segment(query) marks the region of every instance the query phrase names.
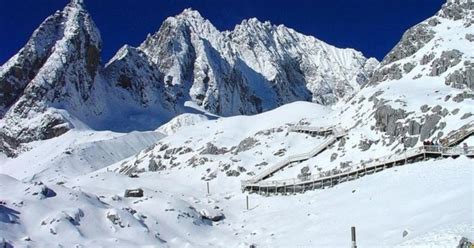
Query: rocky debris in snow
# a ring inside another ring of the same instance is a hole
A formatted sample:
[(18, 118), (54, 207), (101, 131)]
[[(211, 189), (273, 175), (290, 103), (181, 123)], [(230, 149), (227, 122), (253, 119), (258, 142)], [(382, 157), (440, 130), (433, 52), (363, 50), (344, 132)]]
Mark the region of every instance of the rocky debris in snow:
[(257, 167), (267, 166), (268, 164), (268, 162), (260, 162), (262, 163), (255, 164), (255, 167), (259, 168)]
[(307, 166), (305, 166), (301, 168), (300, 172), (297, 176), (298, 179), (302, 181), (305, 181), (309, 179), (311, 175), (310, 168)]
[(114, 225), (116, 225), (122, 228), (125, 228), (125, 225), (123, 224), (119, 214), (116, 210), (111, 210), (106, 213), (106, 218)]
[(139, 188), (135, 189), (126, 189), (124, 195), (124, 197), (143, 197), (144, 194), (143, 189)]
[(228, 170), (227, 172), (226, 170), (226, 175), (230, 177), (238, 177), (240, 174), (240, 172), (236, 170)]
[(473, 116), (473, 114), (469, 112), (470, 113), (465, 113), (461, 118), (461, 120), (467, 119), (472, 116)]
[(418, 135), (420, 134), (422, 125), (416, 121), (414, 120), (409, 120), (408, 125), (408, 134), (411, 135)]
[(338, 155), (338, 153), (332, 153), (330, 158), (330, 162), (332, 162), (337, 159)]
[(467, 237), (462, 237), (459, 242), (459, 243), (456, 248), (472, 248), (473, 243), (466, 238)]
[(220, 155), (228, 153), (229, 151), (226, 147), (219, 148), (213, 144), (209, 142), (207, 143), (206, 143), (205, 147), (201, 148), (200, 154), (216, 155)]
[(439, 25), (437, 24), (441, 24), (441, 22), (437, 19), (439, 18), (433, 17), (428, 19), (428, 23), (430, 26), (434, 26), (432, 27)]
[(160, 171), (166, 169), (166, 166), (163, 165), (161, 161), (162, 160), (156, 159), (151, 158), (149, 161), (148, 170), (153, 172)]
[(287, 150), (285, 148), (281, 148), (283, 149), (280, 149), (277, 151), (273, 153), (273, 155), (282, 157), (283, 156), (284, 156)]
[(432, 133), (433, 135), (437, 129), (436, 126), (441, 119), (442, 118), (440, 115), (436, 114), (432, 114), (425, 117), (422, 127), (420, 131), (420, 140), (424, 140), (430, 137), (431, 137)]
[(257, 145), (258, 145), (258, 140), (255, 140), (257, 139), (251, 137), (247, 137), (239, 143), (236, 147), (232, 147), (232, 153), (236, 155), (241, 152), (243, 152), (249, 150)]
[(465, 39), (469, 40), (470, 42), (474, 42), (474, 34), (469, 34), (471, 33), (465, 35)]
[(255, 136), (261, 135), (268, 136), (275, 133), (282, 132), (285, 130), (283, 127), (277, 127), (279, 128), (274, 128), (262, 130), (257, 132), (256, 134), (255, 132)]
[(188, 165), (192, 167), (197, 167), (195, 166), (203, 165), (208, 162), (209, 162), (209, 159), (206, 157), (200, 157), (196, 155), (194, 156), (192, 156), (187, 162)]
[(461, 0), (451, 1), (452, 0), (448, 1), (443, 5), (439, 15), (442, 17), (453, 20), (459, 20), (466, 16), (466, 14), (469, 10), (473, 10), (474, 8), (474, 2), (473, 2), (469, 0)]
[(371, 83), (375, 83), (390, 80), (397, 80), (402, 78), (402, 71), (400, 68), (399, 64), (394, 64), (389, 67), (384, 67), (381, 69), (375, 71), (371, 79)]
[(434, 31), (431, 30), (427, 24), (421, 23), (411, 28), (405, 32), (399, 42), (385, 57), (381, 63), (382, 65), (386, 65), (399, 60), (410, 56), (417, 52), (421, 48), (432, 39), (434, 38)]
[(225, 215), (221, 212), (213, 211), (206, 210), (204, 209), (198, 212), (200, 213), (200, 214), (203, 219), (205, 219), (210, 220), (214, 222), (218, 222), (223, 220), (225, 219)]
[(342, 137), (340, 140), (340, 141), (338, 145), (339, 148), (343, 148), (345, 146), (346, 142), (346, 137)]
[(429, 75), (432, 76), (438, 76), (445, 72), (450, 68), (458, 64), (461, 60), (462, 53), (458, 50), (454, 49), (454, 50), (447, 51), (443, 51), (440, 57), (434, 60), (431, 65), (431, 71)]
[(374, 141), (366, 139), (362, 140), (360, 140), (359, 145), (359, 149), (362, 151), (367, 151), (371, 147), (373, 143), (375, 143)]
[(420, 62), (421, 65), (425, 65), (432, 61), (435, 57), (435, 54), (433, 53), (429, 53), (424, 55), (423, 56)]
[(461, 89), (467, 88), (473, 90), (474, 90), (474, 64), (469, 62), (464, 63), (465, 67), (461, 70), (456, 70), (448, 75), (445, 79), (445, 83), (446, 85), (450, 85), (454, 88)]
[(406, 63), (403, 65), (403, 69), (405, 73), (408, 73), (412, 71), (412, 69), (416, 67), (417, 66), (411, 63)]
[(401, 128), (401, 123), (397, 122), (398, 120), (403, 119), (407, 116), (405, 110), (401, 109), (394, 109), (389, 105), (384, 105), (377, 107), (374, 117), (376, 121), (376, 125), (381, 131), (385, 132), (391, 136), (399, 136)]
[(121, 197), (117, 195), (114, 195), (110, 198), (114, 201), (119, 201), (123, 199)]

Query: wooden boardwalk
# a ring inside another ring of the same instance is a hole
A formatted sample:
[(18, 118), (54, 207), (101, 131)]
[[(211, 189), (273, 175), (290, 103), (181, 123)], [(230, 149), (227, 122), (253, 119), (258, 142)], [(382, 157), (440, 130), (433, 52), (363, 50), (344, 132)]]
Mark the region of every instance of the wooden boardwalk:
[[(469, 157), (474, 157), (474, 147), (469, 147), (465, 148), (444, 146), (423, 146), (407, 150), (400, 154), (396, 154), (375, 159), (372, 161), (353, 165), (352, 168), (359, 168), (355, 170), (344, 172), (324, 177), (316, 175), (301, 180), (296, 178), (279, 180), (263, 180), (268, 178), (276, 172), (284, 167), (280, 163), (275, 166), (273, 166), (249, 180), (242, 181), (242, 190), (266, 195), (274, 194), (303, 193), (308, 190), (321, 189), (333, 186), (340, 183), (353, 180), (363, 176), (373, 174), (395, 166), (399, 166), (436, 157), (457, 157), (463, 155)], [(446, 144), (458, 144), (467, 138), (474, 134), (474, 125), (467, 129), (456, 133), (448, 139), (444, 139)], [(303, 129), (299, 128), (291, 131), (308, 132), (312, 130), (317, 133), (326, 135), (328, 134), (333, 135), (331, 139), (343, 134), (345, 135), (345, 132), (333, 134), (335, 129), (331, 127), (333, 133), (328, 133), (327, 129), (313, 128), (307, 127)], [(291, 163), (300, 161), (296, 160)]]
[(250, 179), (245, 181), (245, 183), (256, 183), (273, 176), (274, 173), (290, 165), (295, 163), (299, 163), (309, 159), (319, 154), (333, 144), (340, 138), (347, 134), (343, 129), (338, 129), (333, 127), (323, 128), (316, 128), (301, 126), (290, 127), (290, 132), (300, 132), (307, 133), (313, 135), (320, 135), (328, 137), (324, 142), (319, 145), (309, 152), (301, 154), (289, 156), (276, 164), (264, 170), (255, 176)]

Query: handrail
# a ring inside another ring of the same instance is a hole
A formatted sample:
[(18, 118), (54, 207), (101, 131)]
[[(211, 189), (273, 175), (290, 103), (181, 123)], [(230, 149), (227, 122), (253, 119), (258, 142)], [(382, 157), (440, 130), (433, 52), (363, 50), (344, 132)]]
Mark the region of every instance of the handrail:
[(334, 127), (336, 126), (320, 127), (310, 126), (300, 125), (296, 125), (294, 126), (290, 126), (289, 129), (291, 131), (305, 131), (320, 132), (331, 131), (336, 128)]
[(279, 162), (275, 165), (268, 168), (258, 174), (248, 181), (258, 181), (280, 169), (284, 166), (291, 163), (303, 160), (306, 160), (312, 157), (313, 157), (328, 146), (332, 144), (336, 139), (335, 137), (331, 137), (315, 148), (309, 152), (301, 154), (296, 155), (292, 155)]
[[(437, 154), (450, 156), (457, 155), (474, 155), (474, 146), (464, 147), (450, 147), (450, 145), (455, 143), (473, 134), (474, 134), (474, 125), (470, 126), (466, 129), (462, 129), (444, 140), (449, 144), (444, 146), (426, 145), (406, 150), (402, 153), (388, 155), (377, 158), (367, 162), (361, 162), (352, 166), (352, 168), (361, 168), (356, 170), (350, 170), (332, 175), (322, 177), (319, 175), (314, 175), (304, 180), (297, 179), (297, 178), (266, 181), (261, 181), (267, 176), (279, 170), (290, 163), (306, 160), (316, 155), (329, 146), (339, 138), (347, 134), (346, 130), (334, 126), (324, 127), (319, 127), (303, 126), (293, 126), (289, 128), (290, 131), (331, 132), (332, 136), (317, 147), (306, 153), (290, 156), (270, 167), (248, 180), (241, 181), (243, 187), (267, 187), (292, 186), (323, 181), (363, 171), (371, 170), (383, 165), (393, 163), (419, 155), (424, 154)], [(453, 141), (449, 139), (454, 138)]]
[(348, 171), (327, 176), (321, 177), (318, 175), (313, 175), (308, 179), (303, 181), (295, 178), (291, 179), (284, 179), (267, 181), (253, 182), (248, 180), (242, 181), (242, 184), (248, 187), (269, 187), (292, 186), (310, 183), (321, 182), (321, 181), (333, 179), (339, 177), (374, 169), (377, 167), (387, 164), (396, 162), (403, 159), (422, 154), (425, 152), (430, 153), (440, 153), (444, 155), (460, 155), (464, 154), (469, 155), (474, 155), (474, 146), (470, 146), (466, 148), (452, 147), (430, 146), (422, 146), (410, 149), (401, 154), (391, 155), (381, 157), (369, 162), (369, 164), (362, 162), (353, 166), (362, 166), (362, 168), (355, 170)]

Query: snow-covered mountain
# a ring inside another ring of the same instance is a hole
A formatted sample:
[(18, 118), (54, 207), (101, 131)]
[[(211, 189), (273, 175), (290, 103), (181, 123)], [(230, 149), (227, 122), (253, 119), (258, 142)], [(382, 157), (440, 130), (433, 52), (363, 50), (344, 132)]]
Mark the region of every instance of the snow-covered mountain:
[(34, 33), (24, 48), (0, 68), (0, 93), (2, 97), (0, 101), (0, 114), (2, 118), (0, 122), (0, 149), (8, 153), (14, 149), (21, 143), (41, 139), (47, 139), (63, 134), (72, 127), (66, 114), (61, 114), (58, 109), (66, 109), (72, 113), (79, 113), (87, 109), (91, 112), (100, 111), (100, 106), (94, 101), (95, 83), (99, 73), (100, 61), (101, 38), (97, 29), (90, 16), (84, 9), (81, 1), (77, 0), (68, 4), (63, 11), (59, 11), (46, 19)]
[[(320, 127), (334, 126), (345, 130), (345, 135), (327, 146), (319, 154), (304, 161), (290, 164), (262, 181), (271, 184), (273, 180), (289, 179), (294, 183), (303, 182), (307, 175), (322, 177), (343, 172), (352, 172), (387, 155), (399, 155), (429, 139), (439, 144), (456, 132), (474, 129), (474, 96), (472, 84), (474, 4), (468, 0), (448, 0), (434, 16), (408, 30), (381, 63), (358, 56), (354, 50), (340, 50), (284, 27), (259, 22), (255, 19), (246, 20), (232, 31), (219, 32), (195, 11), (187, 10), (175, 17), (168, 18), (157, 33), (148, 37), (139, 47), (124, 46), (103, 68), (99, 66), (88, 97), (82, 97), (81, 91), (64, 88), (73, 98), (67, 99), (65, 94), (38, 102), (48, 110), (63, 117), (72, 130), (61, 136), (20, 146), (16, 158), (0, 156), (0, 244), (19, 246), (100, 246), (225, 247), (274, 246), (350, 247), (350, 226), (356, 226), (359, 247), (455, 247), (463, 237), (473, 242), (473, 182), (472, 158), (462, 155), (457, 158), (440, 158), (423, 161), (416, 160), (328, 188), (303, 193), (266, 196), (242, 193), (240, 180), (247, 180), (291, 156), (309, 152), (332, 138), (291, 131), (291, 127), (297, 125)], [(14, 128), (6, 125), (12, 121), (32, 128), (36, 122), (14, 115), (23, 108), (13, 100), (13, 107), (6, 107), (0, 133), (14, 141)], [(20, 53), (1, 68), (15, 76), (13, 64), (35, 58), (24, 56)], [(65, 16), (75, 8), (86, 17), (82, 2), (77, 0), (56, 15)], [(155, 128), (166, 119), (170, 121), (151, 132), (116, 133), (102, 129), (126, 130)], [(124, 197), (125, 190), (143, 189), (143, 197)], [(250, 116), (218, 116), (260, 112), (270, 108), (274, 109)], [(75, 106), (86, 107), (93, 103), (91, 112), (76, 111)], [(474, 147), (473, 133), (462, 142)], [(30, 118), (46, 115), (35, 107)], [(27, 98), (18, 88), (10, 93)], [(307, 96), (315, 102), (296, 101)], [(338, 70), (333, 74), (324, 72), (324, 68)], [(455, 149), (463, 151), (462, 144), (453, 144)], [(44, 75), (42, 66), (35, 75)], [(327, 92), (322, 84), (333, 90)]]
[[(166, 19), (158, 32), (150, 36), (137, 48), (125, 45), (103, 68), (100, 61), (101, 43), (100, 33), (86, 10), (82, 0), (73, 0), (66, 8), (47, 18), (34, 33), (23, 49), (0, 68), (0, 150), (13, 157), (23, 143), (55, 137), (73, 128), (88, 127), (98, 130), (129, 131), (134, 130), (152, 130), (178, 114), (203, 111), (223, 116), (258, 113), (298, 100), (312, 101), (324, 104), (333, 104), (356, 93), (368, 80), (378, 63), (375, 59), (367, 59), (358, 51), (333, 47), (313, 37), (303, 35), (283, 26), (274, 26), (267, 22), (262, 23), (255, 19), (245, 20), (232, 31), (220, 32), (196, 11), (188, 9), (176, 16)], [(117, 107), (121, 109), (120, 115), (116, 111)]]
[[(159, 163), (161, 169), (185, 166), (193, 166), (197, 161), (213, 161), (206, 151), (212, 151), (210, 155), (219, 155), (219, 165), (213, 166), (214, 170), (203, 171), (203, 176), (212, 174), (220, 167), (230, 170), (251, 172), (260, 169), (259, 163), (270, 164), (275, 163), (279, 156), (278, 151), (286, 151), (293, 147), (294, 151), (287, 151), (290, 155), (306, 147), (307, 152), (313, 148), (303, 140), (292, 140), (293, 134), (287, 132), (288, 126), (298, 123), (308, 123), (314, 126), (326, 126), (337, 125), (349, 131), (348, 136), (337, 146), (328, 149), (315, 159), (320, 163), (328, 165), (327, 170), (344, 167), (357, 161), (374, 159), (374, 153), (379, 156), (392, 154), (418, 145), (427, 139), (439, 141), (454, 131), (474, 126), (473, 104), (474, 98), (471, 81), (474, 51), (473, 40), (469, 38), (472, 29), (474, 6), (468, 2), (448, 1), (437, 14), (407, 31), (397, 45), (386, 57), (371, 79), (371, 83), (362, 88), (353, 98), (340, 102), (330, 110), (317, 110), (317, 107), (299, 107), (308, 110), (305, 118), (291, 120), (289, 116), (297, 107), (287, 107), (293, 110), (280, 114), (286, 118), (284, 123), (270, 125), (267, 118), (260, 117), (255, 120), (238, 119), (218, 120), (200, 123), (169, 136), (156, 144), (154, 149), (144, 151), (123, 165), (123, 171), (129, 172), (148, 170), (149, 164)], [(422, 44), (423, 38), (413, 37), (413, 32), (421, 27), (432, 37)], [(237, 151), (241, 145), (250, 149), (250, 154), (242, 155)], [(409, 70), (394, 76), (393, 72), (408, 67), (407, 63), (411, 65)], [(454, 59), (444, 57), (452, 51), (459, 55)], [(268, 127), (255, 129), (261, 121)], [(240, 130), (234, 130), (233, 123), (239, 123)], [(313, 165), (314, 161), (310, 160), (302, 164)], [(457, 82), (449, 83), (451, 78), (456, 78)], [(276, 143), (270, 146), (268, 138)], [(247, 133), (246, 124), (252, 130)], [(247, 161), (243, 158), (251, 158), (253, 162)], [(417, 51), (413, 50), (412, 46), (418, 46)], [(425, 62), (430, 55), (431, 61)], [(310, 109), (314, 109), (315, 113), (311, 114)], [(433, 27), (428, 23), (437, 23)], [(303, 145), (298, 148), (294, 144)]]
[(344, 97), (348, 97), (357, 92), (361, 85), (365, 84), (378, 63), (375, 59), (366, 59), (361, 53), (351, 49), (338, 49), (312, 37), (300, 34), (293, 30), (282, 25), (276, 27), (268, 22), (263, 23), (254, 18), (245, 20), (231, 31), (220, 32), (196, 11), (187, 9), (178, 16), (167, 18), (157, 33), (150, 35), (138, 49), (148, 56), (151, 63), (157, 65), (161, 73), (161, 81), (165, 82), (167, 95), (173, 96), (173, 101), (177, 102), (190, 99), (210, 112), (226, 116), (238, 114), (252, 114), (271, 109), (283, 104), (299, 100), (312, 101), (323, 104), (333, 104)]

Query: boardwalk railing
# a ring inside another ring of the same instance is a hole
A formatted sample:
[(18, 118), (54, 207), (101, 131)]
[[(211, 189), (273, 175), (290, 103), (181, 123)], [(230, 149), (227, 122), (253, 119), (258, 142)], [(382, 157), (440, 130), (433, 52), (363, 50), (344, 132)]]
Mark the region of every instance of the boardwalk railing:
[(342, 178), (358, 178), (359, 176), (377, 172), (398, 165), (407, 164), (409, 160), (413, 160), (421, 157), (424, 159), (428, 156), (441, 156), (448, 157), (464, 155), (470, 157), (474, 157), (474, 147), (450, 147), (445, 145), (448, 144), (456, 144), (474, 134), (474, 125), (466, 125), (465, 128), (457, 132), (445, 139), (444, 146), (422, 146), (406, 150), (401, 153), (380, 157), (373, 160), (359, 163), (350, 167), (357, 169), (355, 170), (348, 169), (339, 173), (333, 174), (329, 170), (329, 175), (325, 176), (317, 175), (307, 176), (301, 179), (297, 178), (277, 180), (264, 180), (279, 170), (292, 163), (303, 161), (315, 156), (332, 144), (340, 137), (346, 135), (346, 131), (333, 126), (324, 128), (305, 126), (292, 126), (289, 131), (321, 134), (325, 135), (329, 133), (331, 137), (310, 152), (302, 154), (291, 156), (271, 167), (267, 169), (250, 179), (241, 181), (243, 190), (259, 190), (266, 189), (268, 194), (268, 189), (273, 189), (276, 193), (280, 188), (284, 188), (285, 193), (288, 187), (293, 187), (293, 192), (297, 191), (297, 187), (303, 187), (304, 191), (309, 184), (313, 189), (318, 182), (321, 186), (326, 182), (330, 181), (332, 186), (334, 180), (338, 181)]
[(243, 184), (256, 183), (272, 175), (272, 174), (293, 163), (301, 162), (309, 159), (315, 156), (332, 144), (337, 141), (338, 138), (343, 136), (346, 134), (344, 130), (340, 128), (329, 127), (325, 128), (317, 128), (305, 126), (295, 126), (289, 128), (289, 132), (297, 132), (301, 131), (308, 132), (323, 132), (321, 133), (329, 132), (333, 134), (330, 138), (326, 140), (321, 144), (316, 147), (312, 150), (306, 153), (294, 155), (288, 157), (274, 165), (264, 170), (255, 176), (248, 180), (242, 181)]
[(474, 134), (474, 122), (471, 122), (465, 125), (460, 129), (455, 132), (448, 137), (440, 140), (441, 143), (445, 146), (452, 146), (457, 144), (461, 141), (470, 136)]
[(390, 168), (396, 165), (399, 161), (401, 165), (407, 163), (409, 159), (412, 159), (418, 156), (428, 154), (434, 154), (442, 156), (458, 156), (463, 155), (470, 156), (474, 156), (474, 145), (466, 148), (452, 147), (428, 146), (421, 146), (421, 147), (410, 149), (401, 154), (380, 157), (368, 163), (364, 162), (354, 165), (353, 168), (359, 168), (355, 170), (349, 170), (339, 173), (322, 177), (318, 175), (314, 175), (301, 180), (295, 178), (278, 180), (266, 180), (254, 183), (247, 181), (242, 181), (242, 185), (243, 189), (266, 189), (270, 188), (276, 191), (282, 187), (298, 187), (304, 185), (313, 185), (319, 183), (321, 184), (326, 181), (331, 181), (336, 179), (345, 178), (352, 175), (358, 177), (361, 175), (369, 174), (381, 171), (387, 168)]

